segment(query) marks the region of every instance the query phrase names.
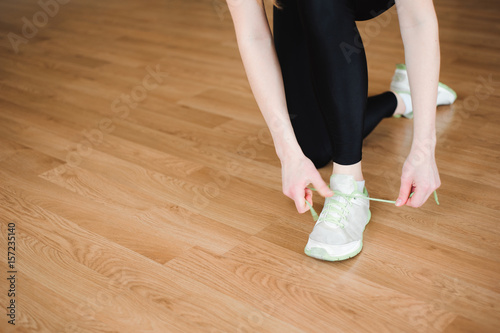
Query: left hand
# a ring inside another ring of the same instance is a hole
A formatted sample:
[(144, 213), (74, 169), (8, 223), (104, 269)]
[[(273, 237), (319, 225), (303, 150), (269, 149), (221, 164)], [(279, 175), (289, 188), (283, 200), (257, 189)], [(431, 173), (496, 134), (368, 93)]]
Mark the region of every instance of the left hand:
[[(413, 147), (404, 164), (401, 179), (401, 184), (399, 196), (396, 202), (396, 206), (401, 206), (405, 205), (413, 207), (419, 207), (423, 205), (431, 194), (441, 185), (441, 183), (434, 155), (434, 152), (427, 149), (413, 149)], [(409, 197), (412, 192), (414, 192), (411, 198)]]

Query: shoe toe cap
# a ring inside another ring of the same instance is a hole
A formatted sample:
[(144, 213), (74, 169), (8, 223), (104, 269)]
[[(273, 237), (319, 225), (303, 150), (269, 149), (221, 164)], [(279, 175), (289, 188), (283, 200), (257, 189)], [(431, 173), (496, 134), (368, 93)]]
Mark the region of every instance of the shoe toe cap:
[(315, 226), (309, 237), (311, 239), (317, 242), (325, 244), (336, 245), (340, 245), (345, 244), (352, 241), (346, 234), (342, 228), (338, 227), (330, 227), (324, 223), (320, 223)]

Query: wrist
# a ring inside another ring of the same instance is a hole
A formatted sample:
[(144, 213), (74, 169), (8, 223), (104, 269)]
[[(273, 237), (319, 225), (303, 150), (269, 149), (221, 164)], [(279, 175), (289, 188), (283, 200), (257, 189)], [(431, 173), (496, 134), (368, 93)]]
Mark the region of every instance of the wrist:
[(432, 151), (434, 153), (437, 141), (435, 127), (433, 126), (425, 126), (424, 128), (420, 127), (421, 128), (415, 128), (414, 131), (412, 143), (412, 150)]
[(282, 163), (289, 160), (304, 156), (304, 155), (295, 137), (280, 137), (279, 140), (275, 140), (275, 149), (278, 157)]
[(430, 154), (434, 154), (436, 146), (436, 137), (434, 136), (427, 136), (429, 137), (421, 138), (414, 138), (412, 144), (411, 148), (411, 152), (414, 152), (419, 151), (423, 153)]
[(416, 166), (423, 164), (429, 163), (433, 163), (435, 160), (435, 141), (427, 140), (419, 142), (415, 142), (413, 143), (409, 154), (407, 160), (411, 165)]

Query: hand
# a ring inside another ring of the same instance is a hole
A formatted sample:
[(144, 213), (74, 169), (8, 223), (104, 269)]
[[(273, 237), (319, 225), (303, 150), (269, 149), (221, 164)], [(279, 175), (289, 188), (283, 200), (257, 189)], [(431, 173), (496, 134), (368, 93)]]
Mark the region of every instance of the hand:
[(306, 156), (302, 155), (302, 156), (290, 158), (282, 162), (282, 171), (283, 193), (288, 197), (295, 201), (296, 208), (299, 213), (303, 213), (310, 210), (305, 201), (306, 199), (312, 206), (312, 190), (306, 187), (312, 183), (313, 187), (324, 197), (328, 197), (333, 195), (333, 193), (324, 181), (314, 165)]
[[(405, 205), (413, 207), (419, 207), (423, 205), (431, 194), (441, 185), (440, 178), (434, 156), (434, 152), (423, 149), (412, 149), (404, 164), (401, 179), (401, 184), (399, 196), (396, 202), (396, 206), (401, 206)], [(414, 192), (411, 198), (409, 198), (410, 194)]]

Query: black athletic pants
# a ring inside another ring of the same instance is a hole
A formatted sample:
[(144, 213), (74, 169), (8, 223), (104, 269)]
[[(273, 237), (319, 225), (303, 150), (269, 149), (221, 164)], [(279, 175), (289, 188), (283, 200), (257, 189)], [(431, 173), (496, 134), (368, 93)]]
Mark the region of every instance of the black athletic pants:
[(394, 4), (393, 0), (280, 0), (279, 4), (281, 8), (274, 8), (274, 40), (283, 76), (288, 108), (292, 124), (298, 141), (305, 155), (312, 160), (316, 167), (321, 167), (332, 161), (344, 165), (354, 164), (360, 161), (362, 156), (362, 141), (384, 117), (390, 117), (396, 109), (397, 103), (395, 95), (390, 92), (367, 98), (368, 82), (366, 58), (360, 35), (356, 27), (355, 20), (367, 20), (382, 13)]

